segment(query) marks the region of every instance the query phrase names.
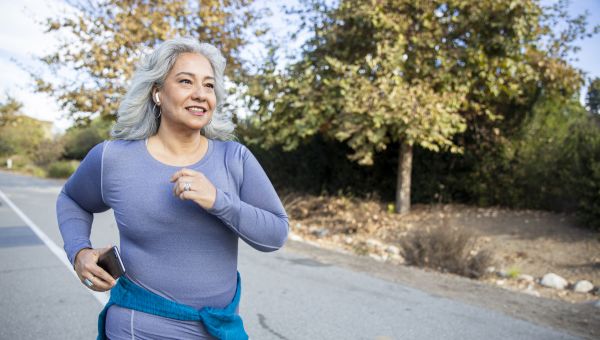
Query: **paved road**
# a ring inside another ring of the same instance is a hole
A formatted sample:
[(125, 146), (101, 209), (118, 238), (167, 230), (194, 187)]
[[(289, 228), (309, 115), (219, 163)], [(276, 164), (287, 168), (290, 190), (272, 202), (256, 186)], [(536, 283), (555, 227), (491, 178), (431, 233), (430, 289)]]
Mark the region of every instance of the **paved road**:
[[(523, 321), (492, 311), (436, 296), (362, 273), (320, 262), (290, 246), (274, 253), (260, 253), (240, 242), (239, 269), (244, 281), (244, 285), (240, 312), (252, 339), (523, 339), (579, 339), (569, 334)], [(63, 181), (45, 180), (0, 172), (0, 339), (93, 339), (96, 335), (97, 315), (106, 296), (91, 294), (73, 275), (66, 263), (55, 215), (55, 200)], [(118, 233), (111, 211), (96, 216), (91, 237), (95, 247), (118, 243)]]

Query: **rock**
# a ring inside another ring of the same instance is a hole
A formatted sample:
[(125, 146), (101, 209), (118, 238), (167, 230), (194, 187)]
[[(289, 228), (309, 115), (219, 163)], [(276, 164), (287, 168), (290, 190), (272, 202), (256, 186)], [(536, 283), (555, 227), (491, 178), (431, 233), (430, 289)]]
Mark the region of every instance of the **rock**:
[(288, 238), (295, 241), (303, 241), (303, 238), (300, 236), (294, 233), (289, 233)]
[(315, 229), (310, 232), (318, 238), (321, 238), (326, 236), (329, 234), (329, 230), (328, 229), (320, 228), (319, 229)]
[(509, 276), (506, 270), (500, 270), (496, 273), (499, 277), (506, 278)]
[(576, 292), (582, 293), (586, 293), (591, 292), (594, 288), (593, 284), (590, 282), (586, 280), (581, 280), (576, 283), (575, 284), (573, 290)]
[(387, 247), (385, 251), (390, 254), (395, 255), (399, 255), (400, 253), (400, 249), (398, 247), (391, 245)]
[(405, 262), (405, 258), (398, 254), (391, 254), (390, 256), (390, 260), (394, 262), (400, 264), (404, 264)]
[(500, 279), (502, 280), (497, 280), (496, 283), (498, 285), (504, 285), (506, 281), (505, 279)]
[(536, 296), (536, 297), (540, 297), (541, 296), (539, 292), (535, 290), (533, 284), (529, 284), (528, 286), (523, 292), (529, 295)]
[(489, 266), (491, 267), (487, 267), (485, 271), (486, 271), (486, 273), (490, 274), (495, 273), (496, 269), (494, 266)]
[(549, 274), (544, 275), (540, 283), (541, 285), (552, 288), (559, 289), (565, 289), (568, 284), (568, 282), (563, 278), (556, 274), (552, 273), (547, 273)]
[(376, 260), (382, 262), (386, 260), (381, 256), (374, 254), (369, 254), (369, 258), (370, 257)]
[(348, 236), (346, 238), (345, 236), (344, 242), (347, 244), (352, 244), (353, 240), (353, 238)]
[(519, 280), (524, 281), (529, 283), (533, 283), (534, 281), (534, 277), (530, 275), (524, 274), (522, 274), (517, 277), (518, 279)]
[(524, 290), (523, 292), (526, 294), (531, 295), (536, 297), (540, 297), (541, 296), (539, 292), (535, 290)]
[(372, 239), (368, 239), (366, 242), (367, 247), (371, 249), (377, 249), (381, 248), (382, 244), (378, 240)]

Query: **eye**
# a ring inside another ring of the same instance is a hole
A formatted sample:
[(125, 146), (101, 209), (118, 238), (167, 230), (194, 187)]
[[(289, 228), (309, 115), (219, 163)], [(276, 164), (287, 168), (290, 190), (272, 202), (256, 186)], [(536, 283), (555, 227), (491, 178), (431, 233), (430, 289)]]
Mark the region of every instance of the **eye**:
[(182, 79), (178, 82), (180, 83), (185, 84), (192, 84), (192, 81), (188, 79)]
[(205, 86), (208, 87), (212, 89), (214, 89), (214, 84), (212, 83), (206, 83)]

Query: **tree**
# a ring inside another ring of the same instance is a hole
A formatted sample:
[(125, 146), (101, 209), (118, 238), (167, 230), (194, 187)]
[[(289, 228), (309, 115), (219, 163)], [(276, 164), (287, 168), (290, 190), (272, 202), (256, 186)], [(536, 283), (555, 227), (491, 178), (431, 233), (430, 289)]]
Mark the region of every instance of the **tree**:
[(18, 154), (28, 156), (32, 155), (40, 143), (44, 140), (45, 136), (44, 129), (40, 121), (22, 114), (22, 104), (12, 97), (8, 96), (5, 102), (0, 104), (0, 155), (11, 155)]
[(68, 114), (78, 122), (87, 124), (95, 116), (113, 117), (117, 110), (120, 98), (125, 93), (128, 82), (140, 57), (162, 41), (177, 36), (193, 36), (204, 42), (212, 43), (221, 49), (228, 61), (228, 74), (234, 81), (244, 74), (240, 61), (240, 50), (247, 42), (246, 33), (260, 13), (250, 7), (252, 0), (200, 0), (196, 2), (184, 0), (159, 0), (155, 1), (133, 0), (120, 1), (109, 0), (105, 1), (68, 2), (75, 11), (58, 18), (49, 18), (45, 24), (47, 32), (61, 32), (62, 42), (56, 51), (42, 58), (43, 62), (49, 66), (59, 81), (49, 81), (32, 73), (38, 89), (55, 97)]
[(4, 126), (8, 124), (15, 115), (20, 114), (21, 110), (22, 110), (23, 104), (18, 101), (12, 96), (7, 96), (4, 103), (0, 103), (0, 126)]
[[(254, 140), (267, 145), (282, 144), (288, 151), (317, 132), (345, 142), (355, 151), (349, 157), (365, 165), (371, 164), (373, 153), (386, 149), (391, 143), (400, 143), (396, 203), (396, 212), (408, 212), (410, 205), (410, 180), (413, 144), (434, 151), (462, 152), (467, 135), (475, 145), (501, 138), (501, 132), (519, 124), (542, 91), (574, 94), (582, 83), (580, 73), (568, 65), (561, 56), (574, 36), (578, 37), (587, 31), (576, 30), (553, 40), (547, 21), (554, 18), (551, 11), (542, 9), (536, 1), (456, 0), (418, 1), (406, 0), (369, 1), (340, 1), (339, 6), (328, 10), (324, 18), (312, 21), (313, 38), (308, 41), (301, 60), (280, 71), (271, 63), (267, 63), (261, 75), (256, 78), (249, 91), (255, 99), (256, 114), (253, 121), (264, 133)], [(326, 8), (320, 0), (307, 3), (310, 8)], [(569, 22), (568, 28), (586, 26), (584, 21)], [(558, 4), (553, 10), (557, 13), (565, 9)]]
[(594, 114), (600, 114), (600, 78), (595, 78), (590, 84), (587, 90), (586, 101), (586, 105), (589, 111)]
[(110, 138), (110, 129), (113, 123), (109, 120), (98, 117), (91, 121), (89, 125), (83, 126), (74, 126), (68, 129), (63, 137), (64, 149), (64, 158), (82, 160), (93, 147), (99, 143)]

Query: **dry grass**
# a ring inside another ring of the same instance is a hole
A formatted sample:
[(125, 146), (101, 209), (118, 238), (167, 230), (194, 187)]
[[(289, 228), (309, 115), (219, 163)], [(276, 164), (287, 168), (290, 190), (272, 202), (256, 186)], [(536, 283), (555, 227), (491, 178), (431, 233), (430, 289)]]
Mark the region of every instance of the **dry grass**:
[[(323, 246), (369, 256), (392, 263), (406, 263), (399, 245), (406, 244), (404, 253), (414, 265), (428, 266), (446, 272), (454, 272), (497, 285), (498, 277), (492, 274), (481, 277), (489, 266), (508, 274), (508, 280), (501, 280), (504, 287), (516, 290), (528, 290), (529, 282), (513, 278), (521, 274), (528, 274), (538, 279), (549, 272), (555, 273), (574, 283), (580, 280), (588, 280), (597, 286), (600, 281), (600, 238), (598, 232), (583, 228), (578, 228), (574, 216), (534, 210), (513, 210), (496, 207), (483, 208), (456, 204), (432, 205), (413, 205), (410, 213), (402, 215), (389, 213), (387, 204), (374, 196), (365, 198), (334, 196), (315, 196), (290, 193), (281, 198), (290, 217), (290, 223), (293, 233), (305, 240), (317, 243)], [(543, 296), (576, 303), (597, 300), (598, 294), (583, 294), (565, 290), (559, 291), (534, 285), (535, 289)], [(432, 240), (427, 240), (427, 234), (419, 238), (412, 234), (418, 230), (424, 230), (429, 234), (442, 227), (452, 231), (454, 237), (460, 241), (451, 242), (450, 246), (444, 244), (444, 237), (434, 236)], [(431, 252), (418, 249), (463, 249), (448, 251), (449, 255), (440, 250), (434, 251), (440, 255), (431, 256)], [(473, 233), (472, 239), (457, 236), (458, 229)], [(417, 261), (409, 258), (420, 258), (420, 254), (425, 254), (424, 259)], [(493, 265), (491, 253), (479, 249), (493, 249)], [(433, 260), (437, 256), (443, 260)]]
[(296, 221), (301, 221), (307, 225), (326, 226), (331, 234), (353, 235), (359, 233), (367, 233), (372, 235), (376, 234), (379, 229), (397, 229), (398, 224), (394, 215), (389, 214), (386, 210), (386, 205), (376, 199), (360, 199), (349, 197), (314, 196), (290, 194), (283, 197), (282, 201), (290, 218)]
[(439, 271), (452, 273), (473, 278), (479, 278), (485, 274), (487, 268), (492, 265), (493, 255), (488, 251), (474, 252), (475, 240), (475, 236), (471, 233), (463, 229), (456, 229), (444, 227), (437, 227), (433, 228), (415, 229), (408, 233), (407, 236), (400, 241), (401, 251), (404, 258), (407, 264), (422, 267), (428, 267)]

